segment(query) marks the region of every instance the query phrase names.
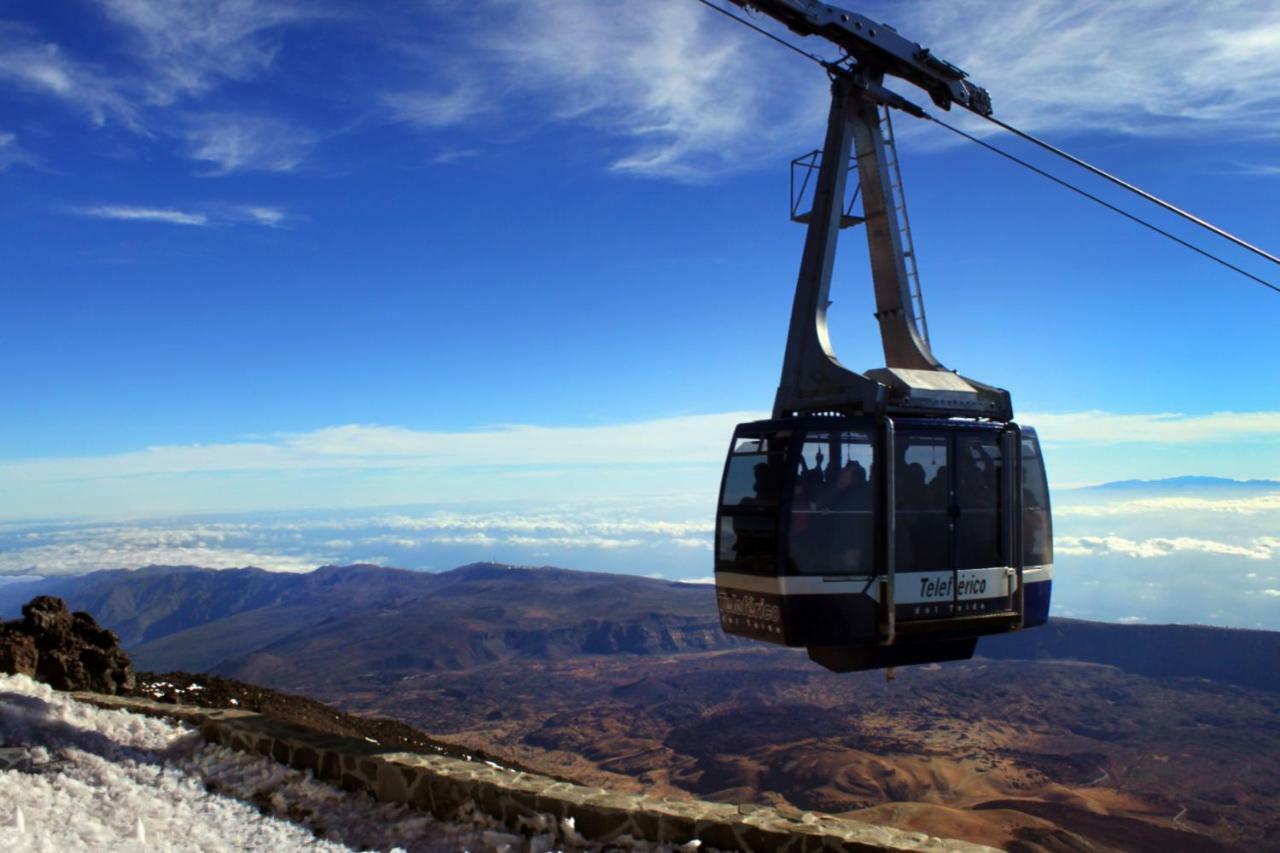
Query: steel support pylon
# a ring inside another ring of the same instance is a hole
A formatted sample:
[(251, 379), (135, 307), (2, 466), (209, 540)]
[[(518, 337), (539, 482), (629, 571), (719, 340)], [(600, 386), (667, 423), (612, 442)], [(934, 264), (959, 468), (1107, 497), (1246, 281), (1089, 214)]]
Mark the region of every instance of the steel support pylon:
[[(774, 418), (805, 412), (888, 413), (984, 416), (1007, 420), (1013, 417), (1007, 392), (965, 379), (944, 368), (931, 351), (916, 320), (910, 276), (903, 245), (904, 233), (894, 202), (893, 168), (879, 118), (880, 102), (866, 90), (867, 82), (879, 90), (879, 80), (862, 81), (853, 70), (833, 69), (831, 109), (796, 288), (782, 374), (774, 406)], [(832, 348), (826, 319), (836, 247), (844, 213), (843, 206), (851, 151), (856, 153), (856, 161), (885, 366), (864, 375), (841, 365)]]

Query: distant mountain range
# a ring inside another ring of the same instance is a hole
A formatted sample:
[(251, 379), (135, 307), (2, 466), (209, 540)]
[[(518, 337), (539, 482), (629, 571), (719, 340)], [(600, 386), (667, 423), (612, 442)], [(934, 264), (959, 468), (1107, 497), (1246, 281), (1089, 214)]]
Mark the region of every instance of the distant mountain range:
[(327, 677), (337, 669), (385, 676), (466, 667), (514, 658), (555, 659), (577, 654), (651, 653), (730, 648), (740, 644), (720, 631), (713, 598), (706, 586), (612, 574), (508, 567), (484, 562), (437, 574), (364, 565), (326, 566), (306, 574), (275, 573), (253, 568), (226, 570), (153, 566), (135, 571), (113, 570), (0, 588), (0, 615), (12, 616), (35, 594), (64, 597), (73, 610), (86, 610), (117, 633), (140, 669), (204, 671), (297, 688)]
[(1271, 491), (1280, 489), (1280, 481), (1261, 479), (1240, 480), (1227, 478), (1203, 476), (1180, 476), (1169, 478), (1150, 480), (1133, 479), (1109, 482), (1089, 487), (1080, 490), (1125, 491), (1154, 491), (1212, 489), (1234, 489)]
[[(309, 573), (279, 573), (253, 568), (214, 570), (185, 566), (103, 571), (0, 587), (0, 617), (14, 618), (25, 601), (38, 594), (58, 595), (118, 633), (140, 669), (203, 671), (302, 690), (331, 678), (335, 671), (357, 672), (386, 679), (512, 660), (557, 660), (579, 655), (627, 653), (645, 655), (736, 648), (743, 643), (720, 632), (712, 587), (624, 575), (479, 563), (436, 574), (366, 565), (326, 566)], [(978, 655), (994, 659), (1073, 660), (1112, 665), (1141, 675), (1210, 678), (1267, 690), (1280, 690), (1280, 632), (1169, 625), (1124, 625), (1056, 619), (1047, 628), (981, 640)]]

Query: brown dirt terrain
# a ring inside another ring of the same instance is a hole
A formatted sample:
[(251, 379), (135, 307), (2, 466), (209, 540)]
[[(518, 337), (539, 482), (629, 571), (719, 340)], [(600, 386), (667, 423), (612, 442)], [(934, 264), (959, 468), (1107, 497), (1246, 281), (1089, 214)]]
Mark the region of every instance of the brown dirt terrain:
[(1196, 679), (1150, 679), (1105, 666), (1071, 663), (981, 661), (902, 670), (891, 684), (879, 673), (837, 676), (818, 669), (799, 655), (770, 649), (658, 657), (588, 657), (419, 675), (390, 684), (357, 681), (332, 685), (327, 698), (353, 709), (395, 715), (433, 732), (442, 740), (586, 783), (725, 801), (766, 803), (839, 813), (1018, 850), (1178, 850), (1280, 849), (1280, 695)]
[(1280, 678), (1273, 663), (1280, 654), (1280, 633), (1181, 626), (1127, 626), (1057, 620), (1045, 628), (982, 643), (991, 659), (903, 669), (891, 684), (879, 673), (835, 675), (815, 666), (800, 652), (738, 643), (719, 632), (713, 597), (707, 587), (620, 576), (479, 564), (436, 575), (365, 566), (326, 567), (308, 575), (279, 577), (258, 571), (157, 570), (92, 574), (65, 593), (123, 635), (145, 669), (204, 671), (314, 697), (350, 713), (383, 717), (382, 728), (366, 729), (328, 708), (300, 705), (279, 710), (243, 691), (229, 699), (339, 733), (354, 733), (402, 748), (448, 746), (565, 778), (620, 789), (848, 813), (1020, 850), (1280, 850)]
[[(499, 762), (496, 757), (482, 750), (468, 750), (430, 736), (402, 722), (381, 717), (350, 714), (309, 698), (212, 675), (175, 672), (171, 673), (138, 673), (136, 687), (129, 695), (160, 702), (193, 705), (208, 708), (252, 711), (282, 721), (328, 734), (365, 740), (401, 751)], [(508, 761), (502, 765), (521, 770), (530, 769)]]

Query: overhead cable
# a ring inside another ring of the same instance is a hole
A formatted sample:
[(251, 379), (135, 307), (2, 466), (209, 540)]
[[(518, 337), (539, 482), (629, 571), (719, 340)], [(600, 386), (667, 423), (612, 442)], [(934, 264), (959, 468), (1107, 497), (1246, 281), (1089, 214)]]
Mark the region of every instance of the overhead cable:
[(829, 63), (816, 55), (808, 52), (785, 40), (744, 18), (739, 16), (709, 0), (697, 0), (702, 4), (728, 17), (787, 48), (822, 66), (826, 67)]
[(1053, 145), (992, 116), (983, 116), (990, 122), (1064, 159), (1173, 213), (1215, 234), (1280, 266), (1280, 258), (1176, 206)]
[[(951, 131), (1088, 199), (1274, 291), (1280, 293), (1280, 287), (1125, 210), (1008, 152), (921, 111), (919, 115)], [(1280, 258), (1247, 242), (1212, 224), (1049, 143), (991, 116), (982, 116), (998, 126), (1195, 224), (1280, 266)], [(697, 0), (703, 4), (827, 69), (831, 69), (834, 64), (806, 51), (709, 0)]]
[(1089, 192), (965, 131), (946, 123), (931, 115), (926, 115), (927, 119), (1037, 174), (1159, 234), (1183, 246), (1276, 292), (1280, 292), (1280, 287), (1249, 272), (1167, 231), (1136, 215), (1122, 209)]

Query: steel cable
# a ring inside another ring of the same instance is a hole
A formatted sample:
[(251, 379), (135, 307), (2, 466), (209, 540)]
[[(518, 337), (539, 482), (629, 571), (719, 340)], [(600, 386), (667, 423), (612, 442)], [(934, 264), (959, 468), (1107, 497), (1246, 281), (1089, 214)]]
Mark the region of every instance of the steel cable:
[(1280, 293), (1280, 287), (1249, 272), (1163, 229), (1144, 219), (1121, 208), (998, 147), (984, 141), (931, 115), (926, 115), (927, 119), (954, 133), (999, 155), (1134, 222), (1139, 224), (1276, 292)]
[[(1035, 173), (1167, 238), (1184, 247), (1278, 293), (1280, 287), (1127, 211), (992, 144), (921, 111), (920, 116)], [(1279, 258), (1164, 200), (1024, 131), (988, 115), (982, 117), (996, 125), (1094, 174), (1143, 198), (1261, 257), (1280, 265)], [(831, 69), (833, 65), (709, 0), (697, 1), (827, 69)]]

